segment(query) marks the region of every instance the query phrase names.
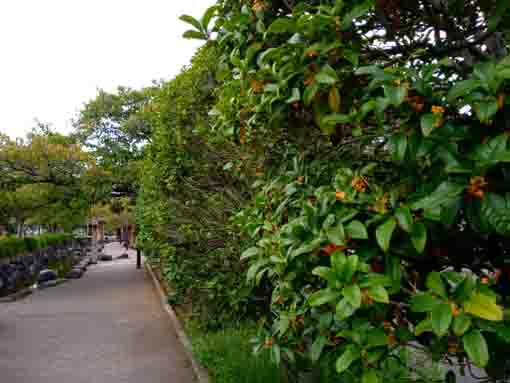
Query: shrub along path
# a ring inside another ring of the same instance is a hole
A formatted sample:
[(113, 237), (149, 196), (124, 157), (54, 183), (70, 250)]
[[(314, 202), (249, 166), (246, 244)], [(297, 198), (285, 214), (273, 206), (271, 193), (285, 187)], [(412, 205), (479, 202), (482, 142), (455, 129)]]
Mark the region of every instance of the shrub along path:
[[(192, 374), (189, 364), (160, 304), (150, 281), (142, 270), (136, 270), (135, 255), (131, 252), (129, 260), (120, 260), (93, 266), (82, 279), (73, 281), (57, 287), (37, 292), (25, 300), (0, 305), (0, 361), (1, 381), (31, 383), (129, 383), (192, 382)], [(118, 244), (109, 244), (104, 250), (115, 257), (123, 251)]]

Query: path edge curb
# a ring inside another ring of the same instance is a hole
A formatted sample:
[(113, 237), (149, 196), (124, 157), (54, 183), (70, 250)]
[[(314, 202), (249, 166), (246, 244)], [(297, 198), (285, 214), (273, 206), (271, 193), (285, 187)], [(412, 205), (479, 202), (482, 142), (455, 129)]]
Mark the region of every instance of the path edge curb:
[(192, 351), (192, 344), (184, 330), (182, 325), (171, 305), (167, 304), (167, 299), (158, 279), (157, 279), (151, 266), (146, 262), (144, 262), (145, 269), (151, 277), (152, 280), (165, 312), (167, 313), (181, 343), (185, 351), (187, 357), (191, 362), (193, 372), (199, 383), (210, 383), (210, 379), (207, 372), (194, 357)]

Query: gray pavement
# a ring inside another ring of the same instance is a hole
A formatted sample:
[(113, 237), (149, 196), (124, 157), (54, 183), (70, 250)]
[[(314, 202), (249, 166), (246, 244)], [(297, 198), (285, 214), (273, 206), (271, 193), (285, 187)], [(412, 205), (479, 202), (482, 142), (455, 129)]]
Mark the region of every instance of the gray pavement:
[[(10, 303), (0, 303), (0, 383), (187, 383), (193, 381), (191, 367), (160, 303), (150, 280), (143, 270), (136, 270), (135, 252), (130, 251), (130, 259), (103, 263), (90, 267), (82, 279), (70, 281), (62, 285), (36, 292), (24, 300)], [(117, 257), (123, 250), (118, 244), (106, 245), (105, 252)]]

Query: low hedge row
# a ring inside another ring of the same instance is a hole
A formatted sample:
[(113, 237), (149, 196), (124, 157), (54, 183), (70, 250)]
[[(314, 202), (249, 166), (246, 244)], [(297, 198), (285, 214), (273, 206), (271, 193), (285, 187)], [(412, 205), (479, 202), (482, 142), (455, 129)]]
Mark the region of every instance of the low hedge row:
[(50, 234), (46, 234), (35, 237), (28, 237), (22, 238), (8, 237), (0, 239), (0, 258), (13, 257), (21, 254), (25, 252), (30, 252), (36, 250), (48, 248), (48, 247), (61, 245), (73, 238), (73, 234), (61, 233), (52, 233)]

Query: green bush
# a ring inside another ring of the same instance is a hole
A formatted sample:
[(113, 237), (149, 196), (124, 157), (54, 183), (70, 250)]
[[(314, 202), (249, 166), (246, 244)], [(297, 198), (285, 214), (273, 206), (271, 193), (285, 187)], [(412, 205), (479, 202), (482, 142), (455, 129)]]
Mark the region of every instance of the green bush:
[(22, 253), (26, 251), (26, 244), (23, 239), (15, 238), (7, 237), (9, 238), (0, 239), (0, 258), (13, 257)]
[(62, 233), (52, 233), (34, 237), (29, 237), (21, 238), (9, 237), (0, 239), (0, 258), (14, 257), (23, 253), (41, 249), (45, 249), (51, 246), (59, 246), (64, 244), (73, 238), (72, 234)]
[[(441, 1), (307, 0), (220, 0), (199, 20), (183, 17), (194, 28), (184, 36), (209, 40), (191, 68), (161, 88), (153, 137), (146, 154), (142, 187), (144, 238), (165, 242), (178, 241), (177, 264), (167, 275), (179, 275), (206, 298), (208, 311), (221, 306), (221, 302), (235, 302), (247, 284), (241, 283), (243, 272), (254, 292), (259, 288), (270, 308), (268, 333), (258, 345), (276, 361), (307, 371), (323, 363), (348, 382), (381, 382), (411, 366), (403, 354), (409, 346), (423, 348), (437, 362), (448, 359), (484, 369), (490, 379), (504, 379), (508, 368), (505, 353), (497, 350), (510, 344), (509, 302), (510, 268), (510, 6), (508, 1), (462, 0)], [(232, 304), (224, 306), (223, 313), (235, 310)], [(203, 54), (212, 53), (204, 68)], [(223, 241), (217, 248), (211, 240)]]
[(245, 267), (239, 260), (240, 244), (239, 237), (229, 224), (231, 213), (241, 207), (249, 193), (249, 185), (223, 170), (224, 166), (233, 158), (239, 157), (239, 149), (235, 143), (215, 142), (209, 135), (208, 130), (210, 117), (208, 113), (216, 100), (215, 87), (219, 80), (216, 75), (218, 53), (213, 45), (205, 45), (195, 56), (190, 67), (186, 68), (174, 79), (161, 85), (160, 91), (154, 98), (152, 108), (158, 111), (153, 120), (153, 136), (150, 144), (146, 146), (141, 182), (142, 186), (137, 203), (137, 223), (139, 230), (137, 241), (148, 253), (153, 253), (164, 277), (172, 286), (179, 296), (193, 301), (193, 309), (212, 327), (220, 327), (226, 322), (235, 321), (246, 314), (246, 299), (250, 291), (246, 284), (244, 275)]

